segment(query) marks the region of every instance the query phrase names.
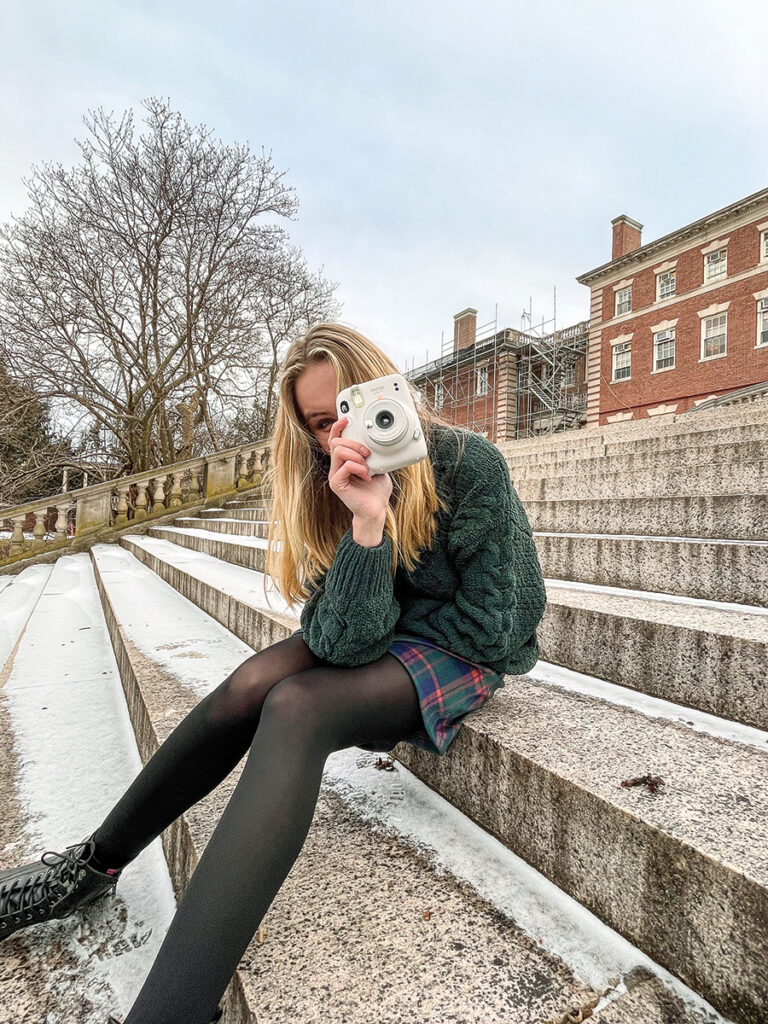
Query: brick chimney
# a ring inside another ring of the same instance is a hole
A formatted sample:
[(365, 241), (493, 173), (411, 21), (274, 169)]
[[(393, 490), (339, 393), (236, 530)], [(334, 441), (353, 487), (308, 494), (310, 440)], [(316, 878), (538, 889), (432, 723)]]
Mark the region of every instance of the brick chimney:
[(454, 315), (454, 345), (453, 349), (454, 353), (460, 350), (474, 345), (476, 338), (477, 316), (477, 310), (473, 308), (467, 308)]
[(643, 225), (626, 215), (621, 215), (611, 221), (613, 228), (612, 251), (612, 260), (615, 260), (641, 247), (641, 234)]

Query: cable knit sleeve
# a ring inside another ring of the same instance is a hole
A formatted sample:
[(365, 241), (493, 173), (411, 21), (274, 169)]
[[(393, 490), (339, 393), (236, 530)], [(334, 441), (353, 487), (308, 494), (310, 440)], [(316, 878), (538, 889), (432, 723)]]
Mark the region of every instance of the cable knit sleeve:
[(496, 447), (480, 435), (471, 435), (466, 442), (475, 446), (471, 458), (463, 458), (455, 476), (453, 513), (448, 530), (447, 546), (449, 557), (459, 578), (455, 599), (431, 611), (429, 623), (451, 639), (451, 649), (456, 653), (485, 664), (514, 659), (521, 674), (530, 670), (539, 658), (536, 629), (543, 615), (547, 599), (544, 581), (528, 518), (511, 480), (504, 457)]
[(392, 554), (392, 541), (386, 534), (378, 546), (369, 548), (354, 542), (351, 528), (341, 537), (331, 566), (318, 582), (313, 581), (314, 591), (301, 609), (300, 620), (304, 640), (316, 656), (340, 666), (356, 666), (376, 660), (386, 652), (393, 638), (395, 624), (399, 618), (400, 608), (395, 596), (391, 566)]

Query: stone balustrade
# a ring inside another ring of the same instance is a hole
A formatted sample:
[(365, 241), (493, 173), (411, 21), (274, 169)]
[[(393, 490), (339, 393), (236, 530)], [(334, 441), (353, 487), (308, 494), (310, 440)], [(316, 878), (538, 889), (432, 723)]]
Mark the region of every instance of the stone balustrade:
[[(0, 538), (0, 566), (59, 547), (67, 546), (75, 539), (112, 529), (118, 530), (187, 506), (204, 504), (218, 496), (258, 485), (266, 469), (269, 451), (265, 441), (245, 445), (66, 492), (0, 510), (0, 531), (7, 534), (10, 527), (10, 537)], [(30, 534), (29, 519), (34, 522)]]

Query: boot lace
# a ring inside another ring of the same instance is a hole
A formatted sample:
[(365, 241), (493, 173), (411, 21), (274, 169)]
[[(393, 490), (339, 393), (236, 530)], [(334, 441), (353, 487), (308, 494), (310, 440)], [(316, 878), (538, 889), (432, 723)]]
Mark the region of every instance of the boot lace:
[(45, 851), (40, 859), (48, 868), (16, 879), (9, 883), (0, 883), (0, 919), (13, 915), (18, 924), (22, 916), (31, 921), (35, 912), (43, 914), (53, 900), (58, 900), (69, 892), (77, 879), (83, 863), (90, 859), (94, 849), (93, 840), (87, 841), (66, 848), (65, 852)]

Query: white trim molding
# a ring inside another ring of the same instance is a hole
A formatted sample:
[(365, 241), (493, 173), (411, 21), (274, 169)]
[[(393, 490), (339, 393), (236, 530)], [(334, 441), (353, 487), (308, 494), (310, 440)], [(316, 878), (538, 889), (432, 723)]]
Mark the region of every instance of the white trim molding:
[(620, 281), (616, 284), (612, 286), (614, 291), (615, 292), (621, 289), (629, 287), (633, 284), (634, 277), (630, 278), (625, 278)]
[(698, 314), (701, 319), (719, 314), (727, 311), (730, 304), (730, 300), (723, 303), (712, 304), (706, 309), (698, 312)]
[(666, 330), (670, 330), (676, 327), (679, 318), (665, 320), (656, 325), (649, 327), (650, 331), (655, 334), (655, 333)]
[(752, 293), (755, 300), (759, 301), (759, 300), (768, 298), (768, 287), (762, 291), (757, 293)]
[(727, 247), (730, 238), (725, 238), (714, 241), (700, 250), (703, 255), (706, 255), (721, 249)]
[(648, 416), (662, 415), (675, 412), (677, 410), (679, 403), (672, 404), (661, 404), (655, 407), (648, 407), (647, 412)]
[(670, 270), (676, 269), (677, 259), (672, 260), (668, 260), (652, 270), (657, 275)]
[(765, 221), (757, 224), (756, 227), (758, 231), (761, 231), (768, 230), (768, 220)]
[(628, 342), (632, 340), (634, 332), (631, 333), (617, 336), (616, 338), (610, 340), (610, 345), (613, 346), (617, 344)]

